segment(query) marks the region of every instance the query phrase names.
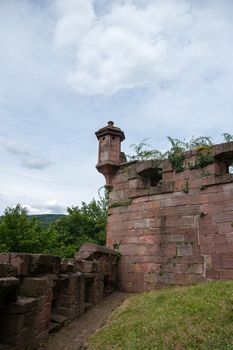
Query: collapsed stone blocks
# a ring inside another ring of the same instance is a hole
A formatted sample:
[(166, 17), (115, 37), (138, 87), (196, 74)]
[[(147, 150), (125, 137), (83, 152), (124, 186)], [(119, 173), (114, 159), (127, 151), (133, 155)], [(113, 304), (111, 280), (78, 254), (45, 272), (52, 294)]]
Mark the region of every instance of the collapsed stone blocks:
[(35, 343), (36, 325), (35, 320), (37, 309), (37, 300), (32, 298), (28, 298), (18, 297), (17, 301), (13, 303), (7, 303), (3, 305), (0, 316), (0, 338), (2, 343), (5, 343), (12, 347), (16, 350), (33, 349), (35, 348)]
[(3, 277), (9, 276), (8, 277), (12, 276), (16, 276), (16, 269), (11, 264), (7, 263), (0, 263), (0, 278)]
[[(36, 349), (40, 344), (46, 340), (50, 331), (58, 330), (61, 326), (75, 318), (80, 317), (85, 311), (89, 307), (101, 301), (105, 293), (104, 286), (104, 280), (109, 278), (115, 283), (116, 274), (115, 251), (93, 244), (90, 244), (80, 248), (81, 259), (76, 255), (76, 259), (71, 259), (61, 262), (61, 258), (43, 254), (0, 253), (0, 349), (29, 350)], [(82, 256), (87, 256), (87, 260)]]
[(84, 276), (78, 272), (70, 275), (59, 275), (55, 282), (53, 290), (52, 310), (53, 314), (57, 314), (65, 316), (71, 319), (81, 316), (84, 312), (85, 308), (84, 301), (84, 292), (85, 294), (84, 285)]
[(52, 292), (52, 288), (49, 277), (27, 277), (22, 280), (19, 292), (21, 296), (33, 298), (37, 300), (37, 308), (35, 316), (35, 342), (39, 345), (41, 340), (46, 339), (48, 335), (49, 330), (50, 316), (51, 312)]

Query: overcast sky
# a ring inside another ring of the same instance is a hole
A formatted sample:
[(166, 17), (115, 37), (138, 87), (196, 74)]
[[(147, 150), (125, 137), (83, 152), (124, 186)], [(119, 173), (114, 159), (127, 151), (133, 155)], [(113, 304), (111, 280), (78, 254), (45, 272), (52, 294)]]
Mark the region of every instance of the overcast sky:
[(78, 205), (83, 201), (89, 202), (94, 196), (98, 200), (98, 189), (104, 185), (104, 177), (95, 170), (98, 144), (94, 132), (111, 120), (125, 131), (126, 139), (122, 145), (122, 150), (129, 154), (129, 146), (150, 136), (149, 143), (156, 148), (166, 149), (166, 136), (187, 138), (193, 135), (212, 136), (218, 143), (223, 132), (233, 133), (233, 0), (0, 0), (0, 213), (7, 207), (19, 203), (28, 207), (31, 213), (64, 213), (67, 206)]

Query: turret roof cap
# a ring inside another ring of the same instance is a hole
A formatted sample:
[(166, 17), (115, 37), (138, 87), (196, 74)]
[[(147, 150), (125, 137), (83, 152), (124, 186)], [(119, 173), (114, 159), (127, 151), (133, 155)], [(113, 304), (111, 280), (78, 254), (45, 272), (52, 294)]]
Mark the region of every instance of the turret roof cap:
[(107, 125), (107, 126), (104, 127), (100, 129), (95, 133), (98, 139), (108, 134), (116, 136), (120, 136), (121, 141), (123, 141), (125, 138), (124, 132), (119, 128), (114, 126), (114, 122), (113, 121), (109, 121)]

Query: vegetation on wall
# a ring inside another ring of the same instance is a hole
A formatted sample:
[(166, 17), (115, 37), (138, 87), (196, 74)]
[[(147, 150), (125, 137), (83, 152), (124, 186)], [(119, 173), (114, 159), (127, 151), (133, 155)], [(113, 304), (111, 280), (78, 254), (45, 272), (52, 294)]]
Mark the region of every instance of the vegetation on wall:
[(151, 145), (150, 145), (145, 142), (149, 139), (147, 138), (143, 140), (137, 145), (138, 144), (133, 144), (129, 147), (132, 148), (135, 153), (134, 155), (127, 155), (127, 157), (130, 161), (137, 160), (148, 160), (150, 159), (157, 160), (161, 161), (162, 158), (163, 160), (164, 154), (158, 150), (154, 149), (151, 148)]
[(185, 143), (178, 139), (174, 138), (168, 136), (168, 139), (171, 145), (171, 147), (167, 153), (168, 157), (168, 159), (171, 163), (173, 167), (173, 168), (176, 172), (180, 172), (183, 171), (184, 167), (183, 168), (183, 163), (185, 159), (185, 154), (184, 156), (185, 148)]
[(233, 141), (233, 135), (228, 133), (223, 133), (222, 135), (224, 139), (225, 142), (229, 142)]
[[(127, 155), (129, 160), (142, 160), (155, 159), (157, 167), (159, 167), (159, 165), (163, 159), (168, 159), (176, 172), (180, 172), (184, 170), (185, 152), (192, 151), (198, 151), (195, 164), (190, 164), (189, 167), (190, 170), (199, 168), (203, 168), (208, 165), (214, 163), (214, 158), (212, 152), (212, 147), (214, 144), (211, 137), (203, 136), (192, 136), (190, 140), (182, 140), (168, 136), (168, 140), (170, 144), (170, 147), (168, 151), (164, 152), (154, 149), (148, 144), (145, 142), (149, 139), (145, 139), (137, 145), (135, 144), (131, 145), (135, 153), (132, 155)], [(223, 133), (224, 142), (228, 142), (233, 141), (233, 135), (227, 133)]]

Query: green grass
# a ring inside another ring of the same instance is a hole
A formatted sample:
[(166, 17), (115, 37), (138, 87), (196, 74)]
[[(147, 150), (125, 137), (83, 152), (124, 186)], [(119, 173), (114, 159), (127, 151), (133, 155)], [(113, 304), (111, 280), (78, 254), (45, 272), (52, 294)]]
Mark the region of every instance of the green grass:
[(139, 294), (130, 298), (119, 308), (112, 314), (108, 323), (89, 338), (87, 348), (89, 350), (147, 350), (151, 349), (166, 350), (226, 350), (233, 349), (233, 281), (219, 281), (193, 286), (165, 289), (147, 293)]

